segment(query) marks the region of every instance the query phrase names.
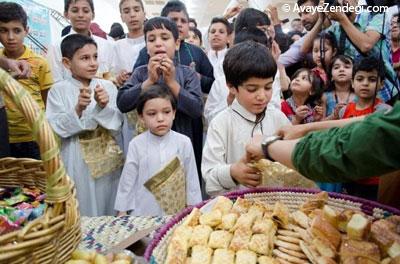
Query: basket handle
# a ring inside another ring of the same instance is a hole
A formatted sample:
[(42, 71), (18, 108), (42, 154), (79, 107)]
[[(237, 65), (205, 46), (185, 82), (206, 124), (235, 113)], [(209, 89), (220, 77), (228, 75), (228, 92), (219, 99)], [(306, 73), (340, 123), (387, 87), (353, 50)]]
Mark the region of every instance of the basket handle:
[(46, 191), (46, 202), (51, 203), (62, 203), (69, 199), (72, 194), (72, 191), (69, 186), (65, 169), (60, 157), (59, 150), (53, 131), (45, 117), (45, 113), (40, 109), (38, 105), (24, 88), (6, 72), (0, 68), (0, 92), (2, 92), (11, 99), (22, 113), (26, 119), (28, 124), (32, 129), (33, 135), (39, 146), (44, 168), (47, 174)]

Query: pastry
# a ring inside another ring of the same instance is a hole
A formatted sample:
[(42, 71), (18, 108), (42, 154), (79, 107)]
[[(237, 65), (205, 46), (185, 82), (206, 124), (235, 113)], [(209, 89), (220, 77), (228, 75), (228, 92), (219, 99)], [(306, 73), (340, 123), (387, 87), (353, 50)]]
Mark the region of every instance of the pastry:
[(251, 237), (249, 245), (249, 249), (257, 253), (258, 254), (264, 255), (268, 255), (270, 250), (270, 246), (273, 246), (269, 244), (269, 239), (267, 235), (263, 234), (255, 234)]
[(257, 264), (257, 254), (251, 251), (247, 250), (240, 250), (236, 252), (236, 259), (235, 263), (238, 264)]
[(340, 250), (340, 259), (342, 263), (363, 263), (367, 264), (372, 263), (380, 263), (380, 252), (378, 246), (375, 244), (370, 242), (355, 240), (346, 239), (342, 243)]
[(347, 230), (347, 234), (350, 239), (361, 240), (366, 239), (370, 232), (371, 225), (370, 221), (367, 218), (360, 214), (353, 214), (351, 218), (347, 225), (346, 230)]
[(235, 252), (230, 250), (224, 249), (216, 249), (214, 252), (213, 261), (212, 259), (212, 264), (234, 264), (235, 254)]
[(333, 227), (325, 218), (318, 216), (313, 219), (310, 230), (313, 236), (320, 239), (328, 242), (332, 244), (333, 248), (336, 249), (339, 247), (341, 240), (341, 235), (338, 230)]
[(248, 210), (250, 207), (252, 203), (249, 201), (245, 199), (239, 197), (233, 205), (231, 211), (231, 213), (236, 213), (240, 215), (248, 212)]
[(216, 230), (218, 231), (213, 231), (210, 235), (208, 246), (214, 249), (221, 248), (228, 248), (229, 245), (232, 239), (232, 235), (230, 232), (223, 230)]
[(254, 222), (256, 219), (256, 215), (254, 214), (247, 213), (245, 214), (240, 215), (236, 223), (231, 231), (234, 231), (238, 229), (247, 229), (252, 226)]
[(288, 207), (284, 204), (280, 202), (276, 202), (274, 208), (272, 216), (272, 218), (278, 225), (282, 227), (286, 227), (289, 223), (289, 211)]
[(219, 196), (216, 198), (216, 202), (212, 209), (213, 211), (215, 210), (219, 210), (222, 214), (223, 215), (227, 214), (232, 209), (233, 203), (230, 199), (224, 196)]
[(234, 225), (235, 225), (238, 218), (237, 214), (233, 213), (229, 213), (224, 215), (223, 214), (221, 224), (219, 225), (218, 226), (219, 229), (228, 230), (229, 230), (233, 229)]
[(200, 224), (205, 225), (207, 225), (211, 227), (214, 227), (220, 224), (222, 220), (222, 215), (221, 211), (217, 210), (213, 210), (213, 211), (205, 213), (202, 214), (199, 219)]
[(195, 227), (194, 227), (192, 236), (191, 237), (189, 244), (189, 246), (202, 245), (206, 245), (208, 244), (208, 240), (210, 235), (213, 230), (210, 226), (204, 225), (199, 225)]
[(210, 264), (212, 259), (212, 253), (213, 253), (212, 249), (206, 246), (200, 245), (193, 246), (190, 264)]
[(242, 229), (237, 229), (234, 233), (232, 240), (229, 246), (229, 249), (236, 251), (243, 249), (248, 249), (248, 246), (251, 238), (252, 232), (249, 228), (244, 228)]

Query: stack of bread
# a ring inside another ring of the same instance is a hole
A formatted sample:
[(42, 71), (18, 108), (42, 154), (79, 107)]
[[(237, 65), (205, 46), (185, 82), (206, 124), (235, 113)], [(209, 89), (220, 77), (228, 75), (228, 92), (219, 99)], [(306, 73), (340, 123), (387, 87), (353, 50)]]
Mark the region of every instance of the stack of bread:
[(196, 207), (174, 231), (169, 241), (165, 264), (277, 264), (298, 263), (327, 264), (334, 263), (357, 264), (400, 264), (400, 216), (394, 216), (372, 223), (371, 219), (361, 212), (350, 210), (339, 211), (327, 205), (328, 195), (324, 191), (313, 196), (301, 206), (298, 210), (291, 212), (285, 204), (278, 202), (273, 206), (258, 201), (254, 201), (238, 198), (234, 203), (226, 197), (217, 197), (212, 209), (206, 212), (202, 212)]

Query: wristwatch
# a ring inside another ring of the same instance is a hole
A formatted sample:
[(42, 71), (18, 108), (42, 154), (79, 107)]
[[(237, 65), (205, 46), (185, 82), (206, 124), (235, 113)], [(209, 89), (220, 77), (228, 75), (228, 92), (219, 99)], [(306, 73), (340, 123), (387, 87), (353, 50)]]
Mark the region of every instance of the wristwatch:
[(264, 138), (261, 144), (262, 150), (265, 157), (265, 158), (270, 160), (274, 162), (276, 161), (270, 156), (268, 149), (269, 145), (278, 140), (282, 140), (282, 136), (278, 136), (274, 135), (275, 136), (269, 136)]

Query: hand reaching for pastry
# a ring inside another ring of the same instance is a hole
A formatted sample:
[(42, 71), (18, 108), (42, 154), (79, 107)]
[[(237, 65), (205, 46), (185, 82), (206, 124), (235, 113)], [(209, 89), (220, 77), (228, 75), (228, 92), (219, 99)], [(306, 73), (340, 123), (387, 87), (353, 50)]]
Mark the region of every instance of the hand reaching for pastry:
[(235, 163), (231, 165), (230, 170), (231, 177), (236, 181), (241, 184), (248, 187), (254, 187), (258, 186), (261, 182), (261, 177), (260, 173), (257, 169), (249, 167), (245, 162), (246, 162), (245, 158), (242, 158), (242, 159)]

